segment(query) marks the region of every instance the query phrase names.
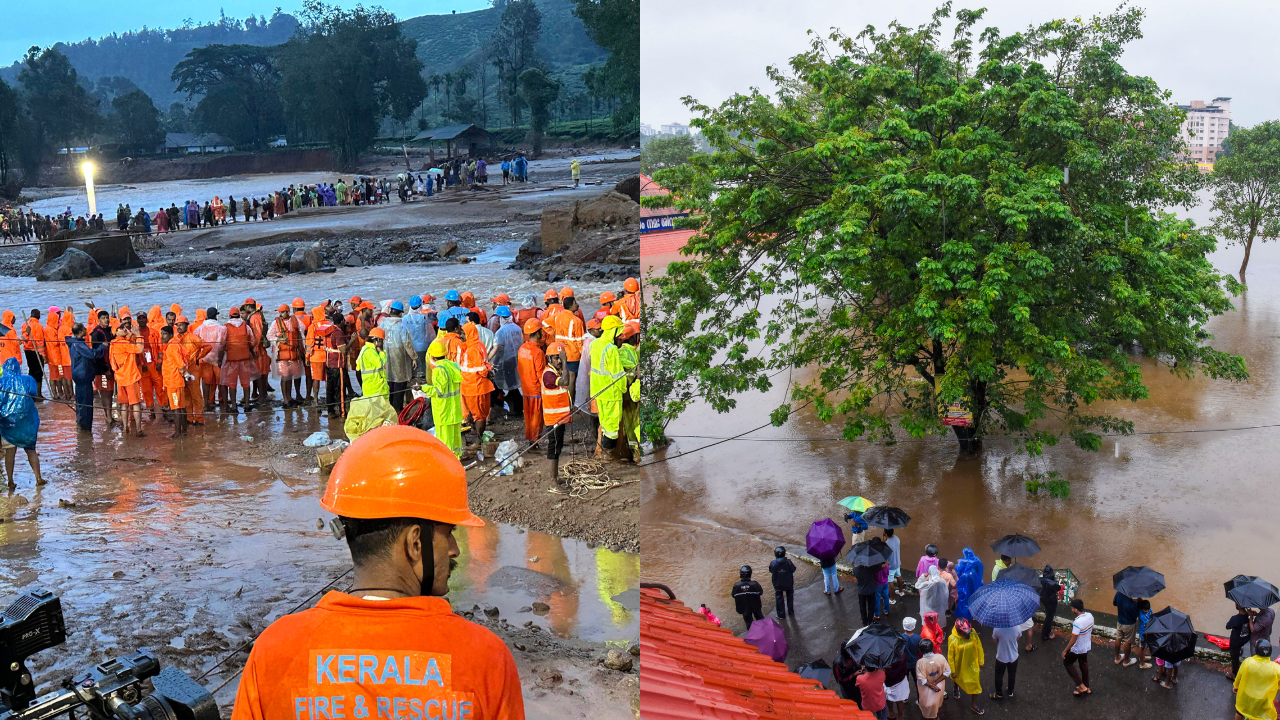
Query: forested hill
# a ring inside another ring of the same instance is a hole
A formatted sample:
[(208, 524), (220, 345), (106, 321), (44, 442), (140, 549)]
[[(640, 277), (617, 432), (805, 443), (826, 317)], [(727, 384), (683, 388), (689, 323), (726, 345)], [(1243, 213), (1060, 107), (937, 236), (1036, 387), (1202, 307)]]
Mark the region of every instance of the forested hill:
[[(472, 60), (484, 57), (488, 51), (486, 43), (498, 26), (502, 11), (499, 7), (474, 12), (444, 15), (425, 15), (406, 20), (401, 24), (404, 35), (419, 42), (417, 52), (427, 74), (450, 72)], [(542, 59), (552, 68), (603, 62), (609, 53), (590, 39), (582, 23), (572, 12), (573, 0), (535, 0), (542, 15), (541, 33), (537, 48)]]
[[(174, 93), (174, 83), (170, 78), (174, 67), (192, 49), (214, 44), (276, 45), (284, 42), (292, 36), (299, 23), (291, 14), (278, 12), (270, 18), (251, 16), (242, 21), (224, 17), (215, 22), (167, 30), (149, 29), (110, 35), (97, 40), (89, 39), (73, 43), (59, 43), (54, 46), (68, 57), (79, 76), (91, 84), (104, 77), (124, 77), (150, 96), (157, 107), (166, 108), (171, 102), (185, 100), (185, 95)], [(22, 63), (17, 62), (0, 70), (0, 78), (14, 86)]]
[[(91, 84), (104, 77), (124, 77), (146, 92), (161, 109), (186, 97), (175, 92), (171, 72), (190, 50), (212, 44), (276, 45), (287, 41), (299, 24), (296, 18), (280, 11), (269, 19), (251, 17), (243, 21), (223, 17), (217, 22), (168, 30), (147, 29), (72, 43), (59, 43), (55, 46), (68, 57), (79, 76)], [(418, 53), (427, 74), (448, 72), (487, 53), (486, 43), (498, 25), (502, 11), (496, 7), (467, 13), (419, 16), (402, 21), (404, 35), (419, 42)], [(573, 0), (535, 0), (542, 13), (542, 30), (538, 48), (544, 61), (553, 68), (604, 62), (608, 53), (589, 38), (580, 20), (572, 14)], [(15, 86), (21, 63), (0, 69), (0, 78)]]

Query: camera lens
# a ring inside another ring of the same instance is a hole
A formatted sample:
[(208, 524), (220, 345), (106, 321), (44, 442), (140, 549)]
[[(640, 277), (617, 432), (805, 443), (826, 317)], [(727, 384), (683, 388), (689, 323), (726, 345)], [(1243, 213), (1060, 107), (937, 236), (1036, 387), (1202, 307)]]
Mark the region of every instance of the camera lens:
[(130, 707), (134, 712), (134, 720), (178, 720), (177, 715), (163, 697), (154, 694), (143, 697), (141, 701)]

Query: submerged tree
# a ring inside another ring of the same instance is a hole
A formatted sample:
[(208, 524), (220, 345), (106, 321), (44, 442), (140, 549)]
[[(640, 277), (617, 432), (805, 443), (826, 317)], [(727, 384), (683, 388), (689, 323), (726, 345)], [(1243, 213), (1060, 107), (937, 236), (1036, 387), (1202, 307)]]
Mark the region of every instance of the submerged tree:
[(1214, 163), (1212, 183), (1215, 194), (1212, 208), (1218, 213), (1214, 227), (1227, 241), (1244, 246), (1244, 256), (1239, 273), (1240, 282), (1244, 282), (1253, 242), (1259, 236), (1265, 241), (1280, 235), (1280, 122), (1268, 121), (1251, 128), (1233, 129), (1226, 143), (1228, 152)]
[(959, 11), (954, 43), (940, 40), (949, 4), (918, 30), (893, 23), (884, 34), (869, 28), (852, 38), (835, 33), (792, 60), (790, 75), (771, 69), (777, 100), (753, 91), (712, 109), (687, 99), (713, 151), (656, 175), (673, 195), (645, 199), (650, 206), (673, 202), (699, 230), (655, 285), (657, 291), (647, 324), (651, 350), (669, 352), (663, 368), (665, 395), (649, 393), (649, 418), (672, 417), (694, 393), (722, 413), (734, 408), (736, 392), (769, 389), (774, 375), (804, 367), (772, 421), (781, 425), (798, 403), (811, 404), (823, 421), (842, 419), (844, 438), (889, 439), (896, 426), (914, 436), (945, 432), (943, 412), (970, 410), (973, 426), (954, 428), (964, 451), (975, 451), (986, 434), (1011, 433), (1034, 453), (1066, 432), (1080, 447), (1097, 449), (1100, 432), (1132, 432), (1123, 418), (1087, 412), (1091, 402), (1147, 397), (1134, 344), (1181, 377), (1203, 374), (1240, 381), (1247, 377), (1243, 359), (1208, 346), (1207, 320), (1232, 308), (1228, 296), (1241, 286), (1209, 263), (1215, 237), (1164, 210), (1194, 203), (1200, 175), (1177, 161), (1181, 115), (1151, 78), (1131, 76), (1118, 62), (1124, 46), (1140, 36), (1141, 10), (1127, 9), (1086, 21), (1055, 20), (1006, 37), (987, 27), (975, 48), (972, 31), (982, 12)]

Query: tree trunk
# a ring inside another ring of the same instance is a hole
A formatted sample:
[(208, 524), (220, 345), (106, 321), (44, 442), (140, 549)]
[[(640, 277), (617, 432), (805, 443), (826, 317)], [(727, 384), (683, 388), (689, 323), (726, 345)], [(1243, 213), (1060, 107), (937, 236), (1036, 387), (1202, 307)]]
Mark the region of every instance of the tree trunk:
[(961, 457), (973, 457), (980, 453), (982, 438), (978, 436), (976, 427), (967, 427), (953, 426), (952, 428), (957, 439)]
[(1245, 244), (1245, 253), (1239, 273), (1239, 278), (1242, 285), (1245, 281), (1245, 275), (1250, 256), (1252, 243), (1256, 234), (1256, 226), (1251, 228), (1251, 232)]

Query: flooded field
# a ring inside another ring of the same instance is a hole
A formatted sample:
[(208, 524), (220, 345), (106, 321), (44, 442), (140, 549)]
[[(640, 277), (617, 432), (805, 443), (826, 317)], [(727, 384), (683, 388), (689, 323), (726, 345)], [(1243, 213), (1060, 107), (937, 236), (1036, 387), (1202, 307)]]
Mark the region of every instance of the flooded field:
[[(956, 442), (949, 436), (873, 445), (840, 441), (838, 429), (803, 411), (782, 428), (769, 427), (734, 441), (710, 444), (761, 425), (784, 398), (781, 384), (768, 394), (739, 395), (738, 409), (724, 416), (699, 405), (668, 428), (676, 443), (664, 453), (671, 460), (650, 466), (643, 491), (644, 580), (669, 584), (687, 605), (705, 602), (732, 627), (742, 629), (728, 594), (741, 563), (766, 566), (777, 543), (802, 546), (810, 522), (828, 516), (843, 524), (836, 500), (851, 494), (904, 508), (914, 519), (900, 532), (904, 565), (912, 568), (928, 542), (938, 544), (942, 556), (955, 559), (966, 546), (977, 551), (989, 571), (995, 558), (988, 543), (1015, 531), (1037, 538), (1044, 550), (1027, 563), (1072, 569), (1082, 580), (1083, 600), (1092, 608), (1111, 610), (1111, 574), (1128, 565), (1149, 565), (1165, 573), (1169, 587), (1151, 602), (1157, 608), (1170, 604), (1191, 614), (1198, 629), (1220, 634), (1234, 607), (1223, 596), (1223, 582), (1240, 572), (1280, 582), (1280, 557), (1270, 551), (1280, 539), (1274, 512), (1280, 501), (1276, 468), (1280, 461), (1280, 353), (1280, 246), (1262, 243), (1253, 248), (1247, 295), (1236, 299), (1236, 310), (1211, 322), (1215, 347), (1245, 356), (1251, 379), (1239, 384), (1202, 378), (1182, 382), (1149, 361), (1144, 368), (1151, 399), (1097, 408), (1128, 418), (1135, 424), (1136, 436), (1105, 439), (1100, 453), (1084, 452), (1066, 441), (1031, 459), (1009, 440), (987, 439), (980, 458), (959, 460)], [(1072, 484), (1069, 499), (1028, 495), (1024, 483), (1031, 474), (1057, 471)], [(1220, 249), (1213, 261), (1226, 272), (1239, 270), (1241, 248)], [(641, 258), (645, 268), (674, 258)]]

